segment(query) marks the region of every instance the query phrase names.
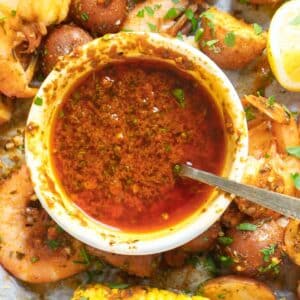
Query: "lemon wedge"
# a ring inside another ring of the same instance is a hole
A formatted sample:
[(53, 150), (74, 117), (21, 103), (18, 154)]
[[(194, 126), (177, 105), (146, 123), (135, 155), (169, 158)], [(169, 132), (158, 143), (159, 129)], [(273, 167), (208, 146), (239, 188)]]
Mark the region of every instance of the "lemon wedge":
[(300, 92), (300, 0), (292, 0), (282, 5), (275, 13), (271, 21), (268, 37), (268, 44), (267, 48), (268, 52), (268, 59), (273, 73), (280, 84), (289, 91)]

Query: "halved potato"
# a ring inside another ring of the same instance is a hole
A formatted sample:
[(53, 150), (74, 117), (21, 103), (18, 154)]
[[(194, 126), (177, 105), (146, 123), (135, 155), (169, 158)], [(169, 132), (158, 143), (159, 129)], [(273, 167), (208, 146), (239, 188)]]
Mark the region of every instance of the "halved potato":
[(254, 26), (237, 19), (229, 14), (221, 11), (214, 7), (212, 7), (202, 14), (202, 25), (204, 32), (199, 44), (202, 51), (204, 52), (222, 68), (227, 69), (241, 69), (262, 53), (266, 46), (266, 34), (258, 26), (259, 30), (255, 30)]
[(292, 261), (296, 264), (300, 266), (300, 221), (298, 220), (290, 220), (288, 225), (285, 231), (284, 240), (285, 246), (285, 250), (288, 255)]
[(207, 297), (211, 300), (221, 300), (219, 299), (228, 300), (274, 300), (276, 299), (274, 295), (270, 289), (264, 284), (258, 281), (252, 279), (235, 276), (225, 276), (221, 277), (207, 281), (202, 288), (203, 295)]

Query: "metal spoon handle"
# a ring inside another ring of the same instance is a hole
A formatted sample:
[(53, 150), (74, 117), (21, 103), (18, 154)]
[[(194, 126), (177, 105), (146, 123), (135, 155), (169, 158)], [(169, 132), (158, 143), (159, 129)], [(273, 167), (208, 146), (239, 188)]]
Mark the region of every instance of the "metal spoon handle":
[(240, 197), (242, 197), (250, 201), (280, 213), (281, 214), (290, 217), (300, 219), (300, 199), (255, 187), (235, 182), (221, 177), (205, 171), (199, 170), (182, 164), (182, 168), (179, 174), (181, 176), (190, 178), (212, 186), (216, 186), (222, 190)]

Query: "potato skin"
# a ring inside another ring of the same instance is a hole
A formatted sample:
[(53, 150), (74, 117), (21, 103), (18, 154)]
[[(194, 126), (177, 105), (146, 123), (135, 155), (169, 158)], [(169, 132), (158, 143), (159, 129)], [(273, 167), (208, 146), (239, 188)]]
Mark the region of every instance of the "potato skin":
[(57, 62), (59, 57), (68, 54), (77, 47), (86, 43), (92, 40), (92, 37), (85, 31), (78, 26), (70, 25), (64, 25), (54, 29), (47, 37), (45, 41), (44, 46), (42, 57), (42, 70), (44, 75), (47, 76), (51, 71)]
[(99, 36), (103, 35), (107, 33), (114, 33), (119, 31), (127, 13), (127, 0), (106, 0), (102, 1), (98, 0), (72, 0), (70, 10), (70, 15), (75, 23), (76, 23), (90, 32), (94, 36)]
[(223, 276), (215, 279), (209, 280), (203, 285), (202, 291), (203, 295), (207, 297), (211, 300), (219, 300), (217, 299), (232, 300), (250, 299), (261, 300), (274, 300), (276, 299), (270, 288), (261, 282), (248, 278), (241, 277), (237, 276)]
[[(233, 241), (232, 244), (224, 248), (226, 254), (232, 258), (233, 262), (231, 266), (233, 271), (236, 273), (251, 276), (255, 276), (259, 274), (270, 274), (274, 273), (274, 269), (267, 270), (266, 268), (273, 262), (279, 265), (281, 261), (281, 252), (283, 244), (284, 229), (275, 222), (273, 220), (263, 223), (262, 225), (256, 222), (257, 228), (253, 231), (248, 231), (240, 230), (236, 228), (232, 228), (227, 231), (226, 236), (232, 237)], [(267, 260), (262, 251), (264, 249), (271, 248), (269, 247), (275, 244), (275, 249), (274, 253), (271, 252), (269, 257)]]
[[(266, 34), (262, 33), (258, 35), (254, 31), (253, 26), (235, 18), (229, 14), (212, 7), (206, 11), (202, 19), (202, 25), (204, 32), (199, 44), (202, 51), (218, 64), (221, 68), (233, 70), (243, 68), (263, 52), (266, 47)], [(229, 47), (225, 42), (225, 38), (229, 33), (233, 33), (235, 38), (234, 43)], [(212, 46), (206, 43), (211, 41), (215, 40), (217, 42)]]

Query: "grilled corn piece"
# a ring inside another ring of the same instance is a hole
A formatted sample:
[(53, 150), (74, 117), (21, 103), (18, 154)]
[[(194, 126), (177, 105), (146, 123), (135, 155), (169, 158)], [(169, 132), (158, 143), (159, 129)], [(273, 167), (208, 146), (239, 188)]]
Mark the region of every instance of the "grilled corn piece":
[(109, 300), (114, 299), (123, 300), (209, 300), (201, 296), (195, 296), (181, 295), (168, 291), (164, 290), (160, 290), (156, 288), (152, 288), (139, 286), (122, 289), (114, 288), (110, 288), (104, 285), (99, 284), (95, 285), (90, 285), (85, 288), (81, 288), (76, 291), (72, 299), (73, 300), (81, 300), (85, 299), (94, 300)]

